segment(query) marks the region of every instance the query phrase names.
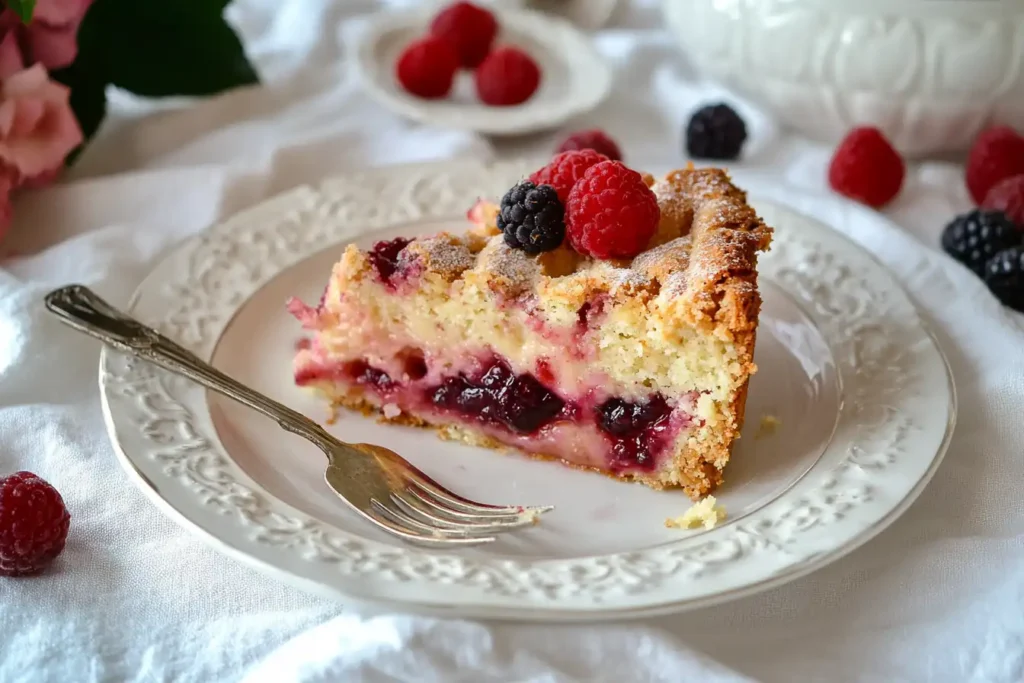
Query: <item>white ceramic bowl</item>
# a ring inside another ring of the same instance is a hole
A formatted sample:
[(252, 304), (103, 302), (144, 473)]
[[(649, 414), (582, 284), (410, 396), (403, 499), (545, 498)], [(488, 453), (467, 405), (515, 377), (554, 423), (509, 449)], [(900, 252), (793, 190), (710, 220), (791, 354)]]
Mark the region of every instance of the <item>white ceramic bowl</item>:
[(1020, 0), (662, 0), (667, 24), (702, 73), (723, 82), (809, 137), (834, 143), (855, 125), (870, 124), (880, 127), (904, 154), (918, 156), (964, 151), (983, 127), (992, 123), (1008, 124), (1024, 132), (1024, 3)]

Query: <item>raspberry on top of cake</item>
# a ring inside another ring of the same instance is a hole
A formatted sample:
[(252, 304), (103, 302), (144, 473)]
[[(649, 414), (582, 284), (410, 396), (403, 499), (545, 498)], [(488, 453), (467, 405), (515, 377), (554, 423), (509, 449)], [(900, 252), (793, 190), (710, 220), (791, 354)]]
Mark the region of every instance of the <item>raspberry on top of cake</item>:
[(760, 301), (757, 285), (757, 253), (768, 248), (772, 234), (722, 169), (688, 169), (674, 171), (658, 182), (592, 150), (559, 153), (548, 165), (510, 188), (498, 204), (481, 201), (469, 210), (470, 228), (464, 232), (379, 242), (366, 252), (350, 244), (335, 267), (320, 303), (314, 308), (293, 300), (288, 307), (313, 335), (310, 345), (296, 352), (295, 382), (318, 391), (333, 404), (380, 414), (394, 422), (435, 427), (443, 437), (477, 445), (508, 448), (660, 488), (679, 487), (696, 499), (717, 487), (742, 424), (748, 379), (755, 370), (753, 356)]

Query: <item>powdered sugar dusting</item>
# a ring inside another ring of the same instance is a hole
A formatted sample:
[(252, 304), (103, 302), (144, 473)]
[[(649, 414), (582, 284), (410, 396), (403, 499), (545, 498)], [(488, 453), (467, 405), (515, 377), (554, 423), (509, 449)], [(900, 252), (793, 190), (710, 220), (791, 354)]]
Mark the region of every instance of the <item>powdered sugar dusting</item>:
[(665, 180), (660, 180), (653, 185), (652, 190), (656, 196), (660, 204), (673, 204), (684, 200), (685, 198), (681, 188), (678, 185), (670, 183)]
[(681, 183), (677, 190), (690, 196), (692, 200), (705, 202), (716, 197), (730, 197), (730, 205), (735, 205), (737, 200), (745, 201), (745, 193), (733, 185), (729, 178), (728, 174), (720, 169), (708, 168), (693, 171), (687, 174), (685, 185)]
[(530, 287), (540, 274), (540, 267), (536, 260), (519, 250), (510, 248), (504, 241), (501, 236), (494, 236), (490, 241), (487, 246), (481, 254), (481, 266), (491, 272), (497, 279), (502, 281), (504, 286), (513, 292), (520, 292)]
[(474, 265), (476, 259), (465, 244), (453, 241), (449, 236), (437, 236), (417, 241), (415, 250), (423, 255), (428, 269), (446, 276), (457, 276)]
[[(752, 252), (756, 249), (757, 236), (750, 232), (741, 230), (721, 228), (707, 231), (702, 236), (702, 250), (693, 257), (692, 269), (694, 278), (711, 278), (717, 273), (749, 270), (752, 266), (751, 261)], [(711, 218), (715, 225), (722, 225), (727, 217), (717, 212)]]
[(632, 261), (632, 269), (638, 271), (648, 271), (653, 270), (668, 259), (672, 258), (683, 261), (676, 266), (680, 270), (686, 270), (687, 262), (682, 260), (688, 258), (691, 245), (691, 237), (687, 235), (672, 240), (639, 255)]
[(670, 296), (678, 296), (684, 293), (687, 288), (687, 275), (686, 271), (679, 271), (668, 276), (664, 282), (662, 287), (662, 291)]
[(612, 285), (611, 290), (613, 294), (617, 293), (621, 290), (635, 289), (645, 287), (651, 283), (651, 278), (646, 274), (633, 268), (615, 268), (611, 271), (609, 279)]

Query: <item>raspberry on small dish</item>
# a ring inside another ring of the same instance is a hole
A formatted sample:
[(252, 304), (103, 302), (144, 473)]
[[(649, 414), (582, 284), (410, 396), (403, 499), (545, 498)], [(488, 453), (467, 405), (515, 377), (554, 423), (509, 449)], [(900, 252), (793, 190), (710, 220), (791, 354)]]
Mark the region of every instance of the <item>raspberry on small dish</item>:
[(494, 15), (488, 10), (470, 2), (460, 1), (451, 4), (442, 9), (434, 18), (430, 27), (431, 34), (444, 39), (453, 45), (458, 55), (461, 66), (468, 69), (476, 68), (484, 59), (489, 52), (499, 29), (498, 23)]
[(834, 153), (828, 171), (828, 181), (833, 190), (849, 198), (875, 208), (881, 208), (893, 200), (901, 190), (905, 174), (905, 165), (901, 156), (879, 129), (872, 127), (861, 127), (853, 130), (844, 138)]
[(514, 106), (530, 100), (539, 87), (542, 76), (540, 67), (530, 55), (521, 49), (513, 46), (507, 46), (493, 50), (483, 61), (476, 70), (474, 75), (477, 94), (484, 103), (493, 106)]
[(395, 69), (397, 80), (404, 90), (415, 96), (426, 99), (438, 99), (447, 97), (451, 89), (459, 64), (456, 51), (448, 41), (435, 36), (428, 36), (411, 43), (403, 51), (396, 62)]

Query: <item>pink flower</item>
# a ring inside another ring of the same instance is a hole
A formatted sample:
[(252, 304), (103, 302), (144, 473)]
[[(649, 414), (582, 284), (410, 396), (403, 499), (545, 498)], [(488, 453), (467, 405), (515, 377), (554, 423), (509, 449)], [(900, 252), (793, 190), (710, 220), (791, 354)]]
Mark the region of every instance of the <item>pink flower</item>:
[(16, 182), (15, 174), (5, 169), (0, 169), (0, 240), (1, 242), (12, 220), (13, 209), (11, 201), (11, 194)]
[(8, 228), (11, 218), (11, 193), (21, 187), (39, 187), (53, 181), (63, 168), (64, 160), (83, 140), (82, 132), (69, 104), (70, 90), (64, 85), (51, 81), (45, 68), (40, 63), (2, 79), (0, 83), (0, 239)]
[(52, 179), (62, 166), (67, 155), (83, 141), (82, 132), (69, 104), (70, 90), (65, 86), (50, 80), (45, 68), (38, 64), (3, 80), (0, 86), (0, 164), (16, 172), (19, 185), (26, 184), (37, 185), (43, 181)]
[(32, 188), (47, 185), (63, 170), (64, 160), (83, 140), (82, 131), (70, 107), (68, 88), (49, 79), (48, 70), (69, 66), (77, 56), (77, 32), (92, 0), (37, 0), (33, 19), (27, 26), (10, 10), (0, 12), (0, 239), (8, 228), (11, 218), (11, 194), (20, 187)]
[(13, 28), (0, 28), (0, 35), (4, 36), (0, 40), (0, 79), (4, 79), (17, 72), (25, 68), (24, 62), (21, 51), (17, 38), (17, 31)]
[(81, 21), (93, 0), (37, 0), (33, 16), (33, 22), (43, 22), (48, 25), (58, 27), (77, 26)]
[(12, 11), (5, 11), (0, 17), (0, 78), (4, 78), (27, 65), (40, 63), (50, 70), (62, 68), (71, 64), (77, 55), (77, 32), (84, 17), (93, 0), (38, 0), (32, 20), (25, 26)]

